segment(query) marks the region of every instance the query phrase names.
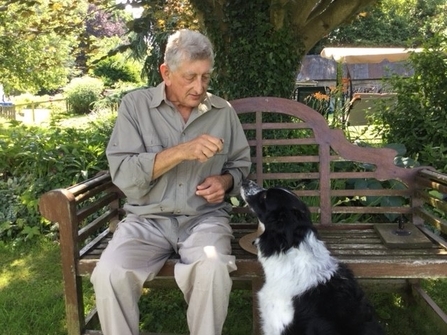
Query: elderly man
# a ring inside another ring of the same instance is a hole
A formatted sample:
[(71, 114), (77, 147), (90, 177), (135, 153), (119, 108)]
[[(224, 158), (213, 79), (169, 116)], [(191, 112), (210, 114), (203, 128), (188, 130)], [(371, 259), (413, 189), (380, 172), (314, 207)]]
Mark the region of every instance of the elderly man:
[(127, 195), (126, 217), (119, 225), (90, 278), (95, 288), (97, 309), (104, 335), (139, 335), (139, 314), (138, 303), (144, 282), (154, 278), (174, 250), (180, 255), (180, 261), (175, 267), (175, 278), (188, 304), (187, 319), (191, 335), (207, 335), (220, 334), (226, 317), (232, 282), (228, 273), (236, 269), (235, 258), (231, 254), (232, 231), (229, 222), (229, 204), (225, 202), (225, 196), (238, 194), (241, 182), (248, 174), (250, 167), (249, 147), (236, 113), (228, 102), (207, 92), (214, 61), (213, 49), (208, 38), (198, 32), (182, 29), (169, 37), (163, 62), (160, 68), (163, 82), (156, 87), (134, 91), (124, 97), (120, 106), (116, 123), (106, 150), (113, 182)]

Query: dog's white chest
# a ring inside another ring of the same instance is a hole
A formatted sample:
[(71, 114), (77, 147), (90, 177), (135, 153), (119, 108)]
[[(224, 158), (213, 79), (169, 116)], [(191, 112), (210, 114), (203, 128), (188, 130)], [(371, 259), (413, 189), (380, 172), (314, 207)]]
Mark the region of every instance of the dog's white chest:
[(280, 335), (284, 329), (293, 321), (294, 315), (293, 299), (313, 287), (328, 280), (337, 269), (338, 265), (337, 261), (331, 257), (323, 243), (310, 234), (301, 245), (299, 249), (294, 248), (285, 253), (269, 257), (264, 257), (260, 256), (259, 259), (264, 269), (265, 277), (265, 284), (258, 294), (261, 316), (263, 333), (266, 335)]
[(287, 262), (283, 255), (281, 256), (276, 256), (261, 260), (264, 269), (266, 280), (264, 285), (258, 294), (261, 316), (263, 333), (266, 335), (280, 335), (286, 326), (292, 322), (294, 314), (293, 297), (300, 294), (303, 289), (299, 287), (300, 280), (296, 276), (294, 269)]
[(258, 295), (260, 306), (263, 333), (266, 335), (280, 335), (286, 326), (292, 322), (294, 314), (294, 310), (291, 297), (283, 294), (278, 294), (277, 290), (272, 290), (267, 284), (259, 291)]

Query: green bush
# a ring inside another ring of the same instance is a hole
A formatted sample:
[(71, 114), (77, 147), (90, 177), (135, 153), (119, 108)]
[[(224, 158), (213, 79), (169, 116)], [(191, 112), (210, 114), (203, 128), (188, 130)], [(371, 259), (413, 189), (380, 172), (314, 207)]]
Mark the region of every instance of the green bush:
[(392, 77), (389, 81), (393, 89), (397, 94), (397, 103), (392, 106), (382, 106), (375, 121), (378, 125), (383, 124), (380, 128), (384, 142), (389, 143), (403, 143), (407, 149), (408, 156), (418, 161), (423, 165), (430, 165), (443, 172), (447, 172), (447, 127), (447, 96), (446, 92), (447, 82), (447, 55), (444, 50), (447, 37), (437, 36), (427, 42), (423, 52), (414, 54), (410, 58), (410, 62), (414, 70), (414, 74), (411, 78)]
[(38, 200), (43, 193), (52, 189), (66, 186), (91, 177), (101, 170), (108, 169), (105, 150), (113, 126), (115, 115), (110, 113), (81, 128), (62, 128), (55, 126), (48, 128), (30, 127), (17, 122), (11, 122), (7, 128), (0, 128), (0, 199), (0, 240), (27, 240), (37, 235), (53, 233), (51, 224), (40, 216), (38, 209)]
[(107, 88), (108, 87), (116, 87), (117, 83), (121, 82), (136, 83), (140, 83), (140, 72), (138, 68), (130, 62), (120, 59), (116, 56), (115, 56), (104, 59), (97, 63), (93, 69), (93, 74), (97, 77), (102, 78)]
[(91, 111), (93, 107), (93, 103), (100, 99), (102, 93), (104, 89), (104, 83), (99, 79), (86, 76), (79, 78), (74, 78), (64, 89), (65, 94), (67, 102), (69, 106), (70, 111), (76, 114), (87, 114)]

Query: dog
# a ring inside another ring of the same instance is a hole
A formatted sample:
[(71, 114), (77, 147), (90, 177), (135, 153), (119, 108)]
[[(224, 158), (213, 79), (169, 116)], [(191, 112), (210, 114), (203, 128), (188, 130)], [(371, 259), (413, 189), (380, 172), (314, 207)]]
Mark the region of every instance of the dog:
[(251, 180), (244, 180), (241, 189), (241, 196), (257, 217), (262, 232), (255, 240), (258, 252), (258, 258), (264, 270), (265, 282), (258, 295), (262, 331), (266, 335), (385, 335), (384, 330), (374, 316), (374, 310), (368, 301), (350, 269), (331, 255), (324, 243), (319, 237), (316, 229), (312, 222), (309, 208), (294, 193), (284, 188), (276, 187), (264, 189)]

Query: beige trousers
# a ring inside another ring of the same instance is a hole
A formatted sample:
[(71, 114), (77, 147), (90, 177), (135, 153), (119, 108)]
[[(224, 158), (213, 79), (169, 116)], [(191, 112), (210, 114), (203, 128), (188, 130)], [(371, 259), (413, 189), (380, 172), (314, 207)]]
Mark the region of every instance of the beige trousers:
[(155, 277), (172, 252), (174, 247), (178, 249), (181, 260), (175, 267), (175, 279), (188, 304), (187, 319), (191, 335), (220, 335), (227, 313), (232, 281), (228, 273), (235, 270), (235, 257), (231, 255), (231, 245), (232, 233), (226, 217), (208, 217), (200, 222), (195, 222), (189, 227), (182, 227), (177, 244), (173, 246), (173, 242), (165, 237), (157, 227), (157, 222), (130, 215), (126, 220), (120, 223), (110, 243), (103, 253), (91, 277), (95, 292), (97, 308), (102, 330), (104, 335), (139, 335), (139, 314), (138, 301), (141, 295), (144, 282)]

